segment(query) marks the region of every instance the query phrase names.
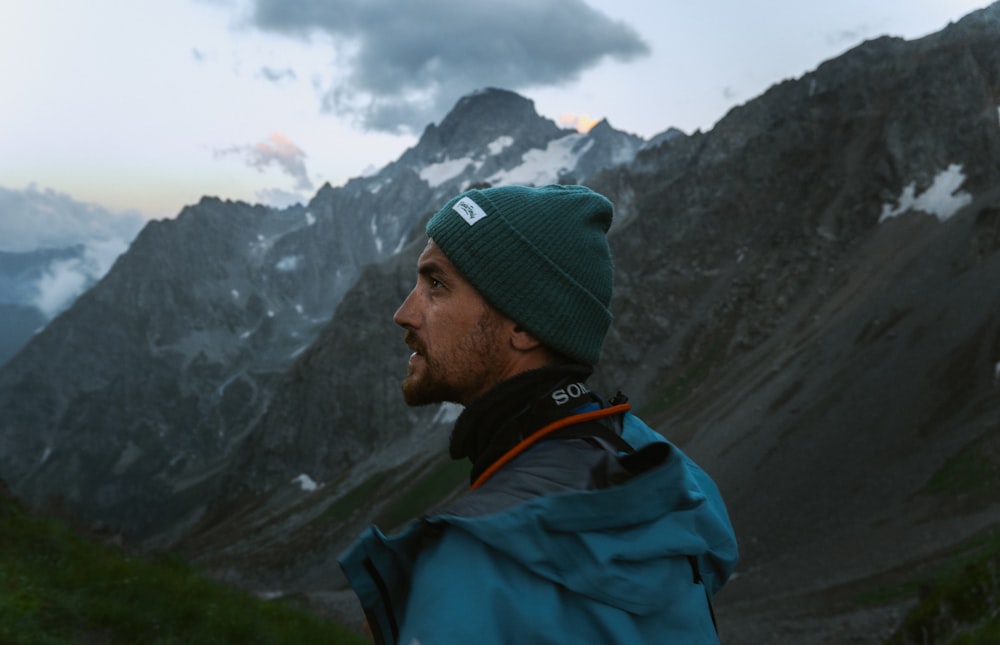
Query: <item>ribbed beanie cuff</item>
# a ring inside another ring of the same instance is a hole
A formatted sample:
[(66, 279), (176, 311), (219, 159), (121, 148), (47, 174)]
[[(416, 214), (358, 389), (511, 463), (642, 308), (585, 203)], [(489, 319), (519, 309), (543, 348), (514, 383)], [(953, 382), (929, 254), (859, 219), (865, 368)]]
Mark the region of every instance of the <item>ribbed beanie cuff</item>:
[(473, 286), (496, 308), (533, 334), (546, 346), (590, 366), (599, 361), (602, 344), (612, 319), (610, 305), (613, 283), (613, 268), (606, 237), (612, 221), (614, 207), (607, 198), (583, 186), (553, 185), (542, 187), (506, 186), (465, 192), (449, 201), (427, 224), (426, 233)]

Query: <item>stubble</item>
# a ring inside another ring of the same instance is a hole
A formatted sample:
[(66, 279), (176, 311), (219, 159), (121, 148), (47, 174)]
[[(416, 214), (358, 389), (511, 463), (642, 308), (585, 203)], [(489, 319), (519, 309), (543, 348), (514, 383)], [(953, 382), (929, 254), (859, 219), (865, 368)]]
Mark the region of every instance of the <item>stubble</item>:
[(424, 363), (419, 370), (409, 365), (407, 375), (402, 384), (404, 400), (408, 406), (419, 406), (443, 402), (467, 403), (473, 398), (496, 384), (499, 360), (501, 319), (499, 313), (488, 306), (477, 320), (473, 329), (462, 338), (456, 339), (446, 347), (427, 347), (418, 336), (411, 331), (407, 331), (405, 338), (407, 345), (421, 356)]

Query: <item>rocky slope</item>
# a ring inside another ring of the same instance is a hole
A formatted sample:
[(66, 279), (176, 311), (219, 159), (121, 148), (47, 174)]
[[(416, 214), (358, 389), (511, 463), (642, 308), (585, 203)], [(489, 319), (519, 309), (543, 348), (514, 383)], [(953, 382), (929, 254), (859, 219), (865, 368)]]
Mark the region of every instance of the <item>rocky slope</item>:
[[(734, 110), (711, 131), (642, 154), (632, 166), (600, 181), (627, 208), (626, 221), (614, 238), (621, 286), (604, 379), (643, 396), (648, 416), (702, 461), (724, 489), (741, 541), (743, 558), (738, 577), (718, 601), (728, 643), (880, 642), (901, 610), (899, 606), (873, 607), (855, 602), (861, 590), (887, 587), (1000, 522), (998, 499), (1000, 420), (1000, 253), (1000, 7), (994, 5), (935, 35), (911, 43), (887, 38), (872, 41)], [(980, 480), (950, 484), (954, 471), (980, 467)]]

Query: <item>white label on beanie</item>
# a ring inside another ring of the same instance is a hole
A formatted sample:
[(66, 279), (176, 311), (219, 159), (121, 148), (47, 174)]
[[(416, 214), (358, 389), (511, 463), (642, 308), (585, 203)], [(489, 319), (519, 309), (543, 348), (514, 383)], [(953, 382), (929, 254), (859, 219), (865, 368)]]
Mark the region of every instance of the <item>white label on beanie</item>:
[(459, 214), (470, 226), (475, 224), (487, 216), (486, 212), (482, 210), (478, 204), (468, 197), (463, 197), (453, 206), (453, 210)]

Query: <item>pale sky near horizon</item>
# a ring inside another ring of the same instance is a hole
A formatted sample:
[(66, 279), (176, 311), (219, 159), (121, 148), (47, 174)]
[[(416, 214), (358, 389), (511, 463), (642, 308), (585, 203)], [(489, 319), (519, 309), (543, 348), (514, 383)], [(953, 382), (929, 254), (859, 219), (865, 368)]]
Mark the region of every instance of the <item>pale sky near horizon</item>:
[(296, 198), (306, 202), (325, 181), (335, 185), (397, 159), (429, 122), (439, 122), (459, 97), (487, 85), (507, 87), (533, 100), (539, 113), (558, 122), (566, 115), (607, 118), (614, 127), (648, 138), (671, 127), (707, 131), (730, 109), (757, 96), (779, 81), (798, 77), (865, 40), (885, 34), (912, 39), (931, 33), (990, 3), (980, 0), (843, 0), (821, 3), (774, 1), (511, 0), (505, 3), (435, 0), (419, 4), (384, 0), (329, 0), (324, 4), (287, 0), (176, 0), (172, 2), (110, 0), (0, 0), (0, 187), (14, 193), (53, 191), (116, 213), (132, 209), (146, 218), (172, 217), (204, 195), (282, 205)]

